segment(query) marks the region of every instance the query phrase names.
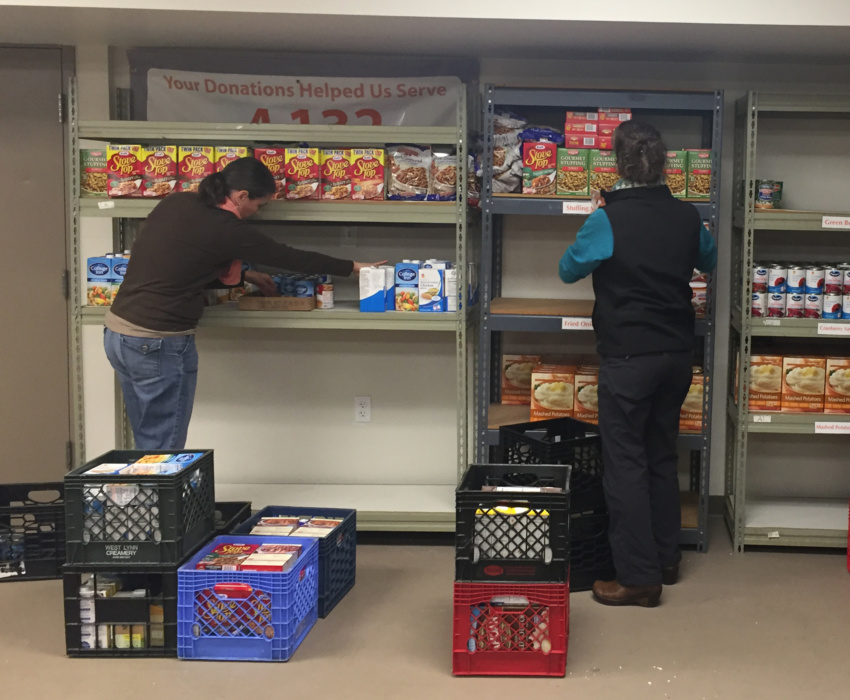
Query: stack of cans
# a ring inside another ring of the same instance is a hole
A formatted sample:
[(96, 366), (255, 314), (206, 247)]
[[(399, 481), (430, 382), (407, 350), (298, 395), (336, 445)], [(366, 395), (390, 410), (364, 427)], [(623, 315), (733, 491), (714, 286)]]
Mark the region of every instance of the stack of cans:
[(755, 264), (752, 270), (752, 317), (831, 319), (850, 319), (850, 263), (828, 265), (820, 264), (796, 264), (775, 263), (771, 264)]

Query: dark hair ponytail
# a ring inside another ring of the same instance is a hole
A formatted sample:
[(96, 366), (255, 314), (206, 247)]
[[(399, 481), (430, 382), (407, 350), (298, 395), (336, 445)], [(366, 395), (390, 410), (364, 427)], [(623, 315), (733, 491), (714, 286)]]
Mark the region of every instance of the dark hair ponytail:
[(255, 158), (247, 157), (230, 162), (221, 172), (211, 174), (203, 179), (198, 188), (198, 193), (202, 201), (209, 206), (214, 207), (225, 202), (226, 198), (232, 191), (246, 190), (250, 199), (258, 199), (275, 193), (276, 187), (274, 177), (265, 165)]
[(666, 147), (659, 132), (652, 126), (630, 120), (619, 125), (614, 133), (614, 147), (618, 171), (621, 177), (636, 183), (645, 185), (659, 182), (663, 175), (666, 158)]

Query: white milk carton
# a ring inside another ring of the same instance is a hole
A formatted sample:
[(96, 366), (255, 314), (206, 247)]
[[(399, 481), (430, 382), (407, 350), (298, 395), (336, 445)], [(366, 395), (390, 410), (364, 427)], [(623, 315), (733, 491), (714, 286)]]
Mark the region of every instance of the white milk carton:
[(385, 289), (386, 272), (383, 269), (372, 267), (367, 267), (360, 270), (359, 286), (360, 294), (360, 312), (386, 312)]
[(446, 311), (455, 313), (458, 309), (459, 301), (458, 294), (457, 269), (454, 268), (445, 270), (444, 275), (446, 306)]
[(419, 275), (421, 263), (417, 261), (407, 261), (396, 264), (394, 278), (395, 311), (419, 311)]
[(445, 312), (447, 309), (447, 302), (445, 288), (445, 270), (433, 268), (419, 269), (419, 312)]
[(112, 293), (113, 301), (119, 290), (121, 284), (126, 274), (129, 261), (129, 256), (117, 255), (112, 260)]
[(385, 283), (384, 287), (385, 291), (385, 305), (386, 311), (395, 311), (395, 265), (383, 265), (378, 268), (383, 270), (385, 274)]
[(87, 287), (86, 298), (88, 306), (111, 306), (113, 296), (113, 257), (101, 256), (87, 259)]

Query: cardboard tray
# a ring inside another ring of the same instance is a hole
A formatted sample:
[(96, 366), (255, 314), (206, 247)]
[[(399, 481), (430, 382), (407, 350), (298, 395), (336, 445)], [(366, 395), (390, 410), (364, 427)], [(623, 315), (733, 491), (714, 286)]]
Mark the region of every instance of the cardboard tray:
[(310, 311), (316, 308), (315, 297), (304, 298), (296, 297), (268, 297), (252, 294), (248, 294), (239, 298), (238, 303), (239, 310), (256, 311)]

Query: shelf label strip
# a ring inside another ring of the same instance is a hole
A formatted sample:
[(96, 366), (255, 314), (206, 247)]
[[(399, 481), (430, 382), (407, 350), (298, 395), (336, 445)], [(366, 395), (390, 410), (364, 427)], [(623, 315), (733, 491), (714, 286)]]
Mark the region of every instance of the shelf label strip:
[(844, 216), (822, 216), (822, 229), (850, 229), (850, 217)]
[(592, 319), (587, 317), (562, 317), (562, 330), (593, 330)]
[(820, 322), (819, 321), (817, 331), (818, 335), (843, 336), (850, 336), (850, 323)]
[(850, 435), (850, 422), (826, 421), (815, 421), (815, 434), (835, 434)]
[(752, 423), (771, 423), (772, 419), (773, 418), (769, 415), (759, 414), (752, 415)]
[(115, 201), (102, 201), (98, 203), (98, 208), (102, 210), (111, 209), (115, 208)]
[(562, 214), (567, 215), (588, 215), (592, 213), (594, 209), (591, 201), (565, 201), (562, 205)]

